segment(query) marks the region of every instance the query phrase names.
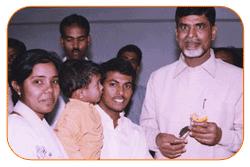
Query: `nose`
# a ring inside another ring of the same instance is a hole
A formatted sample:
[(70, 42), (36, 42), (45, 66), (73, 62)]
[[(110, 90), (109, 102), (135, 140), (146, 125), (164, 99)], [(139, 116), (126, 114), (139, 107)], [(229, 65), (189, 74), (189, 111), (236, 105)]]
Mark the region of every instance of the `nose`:
[(123, 95), (124, 93), (124, 88), (121, 86), (117, 86), (117, 94), (119, 95)]
[(193, 27), (192, 26), (189, 30), (188, 34), (189, 38), (191, 38), (196, 37), (197, 33), (195, 28)]
[(45, 93), (49, 93), (53, 92), (53, 87), (52, 83), (48, 83), (46, 87)]
[(103, 90), (103, 86), (100, 82), (99, 84), (100, 92), (104, 91)]
[(74, 45), (73, 43), (74, 47), (74, 48), (78, 48), (78, 45), (79, 43), (77, 39), (74, 39)]

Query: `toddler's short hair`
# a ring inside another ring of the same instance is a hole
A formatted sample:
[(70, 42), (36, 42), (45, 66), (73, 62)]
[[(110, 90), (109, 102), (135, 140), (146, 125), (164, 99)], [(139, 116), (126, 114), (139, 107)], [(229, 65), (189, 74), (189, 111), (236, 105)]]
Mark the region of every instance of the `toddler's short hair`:
[(100, 69), (98, 64), (94, 63), (91, 61), (89, 61), (81, 59), (74, 59), (70, 60), (66, 60), (63, 64), (62, 62), (61, 68), (59, 74), (59, 83), (62, 93), (68, 98), (69, 98), (73, 95), (71, 94), (78, 89), (83, 88), (87, 88), (89, 84), (91, 81), (92, 76), (95, 75), (100, 74)]

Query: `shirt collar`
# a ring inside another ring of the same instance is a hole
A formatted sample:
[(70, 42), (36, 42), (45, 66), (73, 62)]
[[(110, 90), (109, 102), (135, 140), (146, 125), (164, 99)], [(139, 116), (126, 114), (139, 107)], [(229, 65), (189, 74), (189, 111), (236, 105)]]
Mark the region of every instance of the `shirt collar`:
[(14, 107), (13, 110), (14, 111), (20, 114), (22, 117), (31, 118), (33, 119), (36, 118), (40, 120), (41, 120), (34, 111), (25, 104), (23, 102), (19, 101), (18, 101)]
[[(67, 60), (67, 56), (65, 56), (62, 60), (62, 62), (65, 62)], [(86, 57), (85, 55), (85, 60), (90, 60)]]
[(85, 102), (77, 99), (71, 98), (69, 98), (69, 102), (78, 103), (80, 105), (86, 105), (93, 106), (93, 104), (89, 102)]
[[(109, 122), (110, 121), (114, 122), (113, 121), (107, 113), (97, 104), (95, 106), (98, 112), (101, 117), (102, 121)], [(118, 125), (122, 120), (123, 122), (124, 118), (125, 112), (124, 111), (119, 114), (120, 116), (120, 118), (118, 120)]]
[[(209, 59), (201, 65), (199, 66), (203, 69), (210, 75), (214, 78), (215, 78), (216, 70), (216, 62), (214, 53), (213, 49), (210, 49), (210, 53), (211, 55)], [(174, 72), (174, 77), (173, 77), (174, 79), (180, 74), (188, 68), (188, 66), (185, 61), (184, 58), (183, 54), (181, 53), (180, 57), (177, 63), (176, 68)]]
[(34, 111), (25, 104), (23, 102), (19, 101), (18, 101), (13, 109), (13, 111), (14, 111), (20, 114), (21, 116), (22, 117), (29, 122), (32, 127), (37, 130), (40, 128), (45, 127), (43, 126), (45, 122), (47, 123), (44, 117), (43, 120), (40, 119)]

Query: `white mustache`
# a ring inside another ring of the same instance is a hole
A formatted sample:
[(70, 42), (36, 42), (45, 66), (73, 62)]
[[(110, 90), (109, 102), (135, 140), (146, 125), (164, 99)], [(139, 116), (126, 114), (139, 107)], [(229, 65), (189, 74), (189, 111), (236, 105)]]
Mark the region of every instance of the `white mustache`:
[(190, 42), (200, 43), (199, 40), (195, 39), (187, 39), (183, 42), (185, 43)]

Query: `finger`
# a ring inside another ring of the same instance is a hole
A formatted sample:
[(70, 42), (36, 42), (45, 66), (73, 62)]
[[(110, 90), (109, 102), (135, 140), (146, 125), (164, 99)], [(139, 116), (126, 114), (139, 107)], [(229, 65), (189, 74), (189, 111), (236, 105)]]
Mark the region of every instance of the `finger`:
[(189, 132), (191, 133), (189, 134), (191, 138), (192, 137), (196, 139), (203, 140), (201, 139), (207, 140), (205, 139), (210, 140), (211, 140), (215, 138), (215, 134), (211, 133), (205, 133), (207, 134), (193, 132)]
[(188, 142), (186, 138), (177, 138), (176, 136), (172, 135), (170, 139), (169, 137), (167, 138), (163, 138), (162, 143), (162, 144), (166, 143), (164, 144), (168, 143), (173, 145), (180, 144), (187, 144), (187, 142)]
[(161, 153), (165, 156), (169, 158), (174, 158), (178, 157), (185, 152), (187, 151), (185, 150), (187, 149), (183, 148), (182, 149), (174, 151), (166, 149), (160, 149)]
[(166, 154), (175, 154), (184, 153), (186, 151), (185, 146), (185, 144), (182, 144), (174, 145), (167, 143), (169, 144), (163, 145), (165, 146), (160, 148), (161, 152), (164, 152)]
[(177, 138), (172, 142), (171, 143), (172, 145), (183, 144), (187, 144), (188, 142), (189, 141), (185, 138)]
[(162, 148), (161, 151), (162, 151), (169, 154), (177, 154), (186, 152), (186, 149), (183, 147), (179, 149), (169, 148)]
[(208, 128), (198, 127), (200, 126), (196, 127), (197, 126), (191, 126), (190, 130), (190, 134), (192, 132), (196, 133), (200, 133), (205, 134), (210, 132)]
[(172, 159), (176, 158), (181, 156), (183, 154), (179, 153), (181, 154), (162, 154), (166, 157)]
[(161, 146), (162, 149), (165, 149), (174, 151), (182, 149), (186, 146), (185, 145), (184, 143), (179, 144), (181, 143), (163, 143)]
[(194, 138), (199, 142), (206, 145), (212, 145), (213, 141), (212, 139), (200, 138), (196, 137), (198, 138)]
[(193, 121), (192, 123), (191, 121), (191, 128), (192, 126), (195, 127), (204, 127), (205, 128), (209, 126), (211, 124), (208, 122), (197, 122)]

